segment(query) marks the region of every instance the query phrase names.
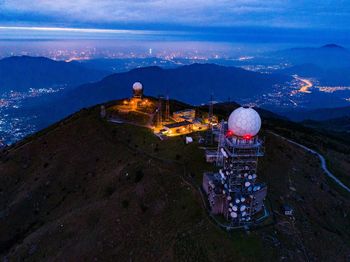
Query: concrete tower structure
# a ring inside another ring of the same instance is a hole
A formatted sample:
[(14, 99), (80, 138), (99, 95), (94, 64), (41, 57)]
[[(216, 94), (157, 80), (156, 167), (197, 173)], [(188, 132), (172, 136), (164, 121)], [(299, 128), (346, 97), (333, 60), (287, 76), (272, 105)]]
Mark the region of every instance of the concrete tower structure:
[(203, 187), (207, 194), (212, 214), (223, 214), (231, 225), (243, 225), (256, 222), (259, 216), (264, 209), (264, 205), (263, 201), (266, 197), (267, 191), (266, 185), (257, 181), (257, 172), (258, 158), (263, 156), (263, 144), (257, 135), (261, 126), (261, 120), (259, 115), (254, 109), (250, 108), (240, 107), (232, 112), (227, 122), (221, 122), (220, 132), (218, 140), (217, 160), (217, 164), (220, 168), (219, 173), (205, 173), (203, 179)]

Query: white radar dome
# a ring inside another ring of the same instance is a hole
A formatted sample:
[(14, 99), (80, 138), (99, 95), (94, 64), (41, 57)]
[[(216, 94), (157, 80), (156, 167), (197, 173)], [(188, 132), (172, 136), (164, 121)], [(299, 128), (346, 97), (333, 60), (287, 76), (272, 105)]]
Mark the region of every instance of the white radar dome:
[(245, 107), (240, 107), (232, 112), (229, 117), (228, 122), (228, 126), (229, 130), (233, 132), (234, 135), (243, 137), (246, 136), (255, 136), (259, 131), (261, 127), (261, 119), (259, 115), (254, 109)]
[(133, 90), (142, 90), (143, 87), (141, 83), (139, 82), (135, 82), (133, 85)]

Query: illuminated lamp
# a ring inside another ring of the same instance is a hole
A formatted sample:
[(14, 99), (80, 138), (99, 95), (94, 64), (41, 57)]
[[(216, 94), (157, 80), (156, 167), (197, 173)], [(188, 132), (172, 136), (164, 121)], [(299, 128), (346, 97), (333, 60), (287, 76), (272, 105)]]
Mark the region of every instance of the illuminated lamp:
[(243, 138), (246, 140), (251, 140), (252, 139), (252, 135), (246, 134), (248, 135), (244, 135)]
[(228, 130), (226, 133), (226, 137), (232, 137), (234, 134), (235, 133), (231, 130)]

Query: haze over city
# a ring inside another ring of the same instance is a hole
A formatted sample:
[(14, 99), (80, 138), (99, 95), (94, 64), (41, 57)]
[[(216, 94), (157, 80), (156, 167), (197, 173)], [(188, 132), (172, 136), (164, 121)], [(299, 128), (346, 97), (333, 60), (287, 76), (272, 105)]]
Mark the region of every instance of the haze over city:
[[(198, 51), (205, 57), (204, 49), (220, 49), (215, 53), (226, 56), (243, 55), (269, 50), (308, 45), (315, 46), (333, 42), (340, 45), (349, 46), (349, 4), (345, 1), (213, 1), (186, 1), (166, 2), (153, 0), (132, 2), (107, 0), (99, 1), (82, 0), (78, 1), (60, 1), (56, 2), (46, 1), (5, 1), (0, 1), (0, 37), (1, 51), (0, 55), (5, 56), (12, 53), (17, 54), (44, 54), (49, 52), (67, 51), (90, 52), (97, 56), (121, 56), (121, 51), (117, 50), (116, 46), (129, 51), (123, 51), (123, 56), (132, 56), (131, 51), (142, 57), (150, 48), (154, 49), (154, 54), (171, 53), (173, 49), (177, 50), (177, 55), (186, 56), (191, 51)], [(12, 43), (16, 40), (27, 41), (21, 45), (22, 50)], [(50, 40), (50, 44), (38, 42)], [(61, 40), (69, 41), (67, 46)], [(39, 52), (37, 46), (44, 50)], [(109, 54), (101, 50), (108, 50)], [(188, 48), (186, 42), (190, 43)]]

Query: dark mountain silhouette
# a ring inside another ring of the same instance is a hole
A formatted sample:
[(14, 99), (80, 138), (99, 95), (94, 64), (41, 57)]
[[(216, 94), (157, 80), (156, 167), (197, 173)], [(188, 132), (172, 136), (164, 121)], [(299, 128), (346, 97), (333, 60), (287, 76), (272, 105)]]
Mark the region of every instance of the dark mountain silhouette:
[(316, 78), (323, 85), (337, 86), (338, 85), (350, 85), (350, 67), (343, 67), (325, 68), (315, 64), (309, 63), (306, 64), (302, 64), (289, 67), (279, 71), (278, 73), (291, 75), (295, 74), (303, 77), (307, 77)]
[(350, 106), (346, 106), (348, 107), (325, 108), (316, 109), (310, 110), (297, 110), (289, 111), (282, 113), (285, 116), (294, 121), (312, 120), (317, 121), (321, 121), (340, 118), (346, 117), (350, 117)]
[(294, 65), (309, 64), (313, 64), (319, 67), (326, 68), (337, 68), (350, 67), (350, 51), (343, 47), (333, 44), (329, 44), (321, 47), (314, 48), (312, 47), (299, 48), (295, 48), (284, 50), (279, 51), (272, 53), (270, 57), (284, 61), (290, 63)]
[(92, 81), (96, 81), (107, 75), (106, 72), (90, 69), (76, 63), (70, 63), (62, 61), (55, 61), (47, 58), (41, 57), (17, 56), (1, 59), (0, 62), (0, 93), (11, 90), (18, 91), (25, 91), (31, 88), (45, 88), (57, 86), (73, 86)]
[(207, 103), (212, 93), (214, 94), (216, 100), (237, 100), (243, 98), (250, 98), (257, 94), (261, 94), (271, 91), (275, 84), (281, 84), (290, 79), (290, 77), (283, 75), (264, 74), (248, 71), (240, 68), (219, 66), (214, 64), (192, 64), (192, 65), (180, 67), (172, 69), (163, 69), (159, 67), (148, 67), (135, 69), (125, 73), (117, 73), (109, 76), (98, 82), (82, 85), (57, 96), (53, 101), (45, 101), (45, 104), (31, 106), (28, 110), (33, 114), (39, 115), (38, 119), (45, 119), (45, 124), (41, 122), (41, 127), (44, 127), (53, 122), (84, 107), (120, 98), (130, 97), (132, 93), (132, 84), (137, 81), (142, 82), (145, 94), (150, 96), (167, 95), (171, 98), (178, 99), (191, 104), (196, 104)]
[(271, 91), (275, 84), (281, 84), (290, 79), (290, 77), (276, 74), (264, 74), (248, 71), (240, 68), (219, 66), (214, 64), (194, 64), (171, 69), (163, 69), (159, 67), (150, 67), (135, 69), (125, 73), (119, 73), (111, 75), (98, 82), (81, 86), (67, 93), (65, 99), (69, 99), (80, 107), (91, 105), (113, 99), (130, 96), (132, 84), (136, 81), (142, 82), (146, 94), (155, 96), (161, 94), (166, 95), (190, 103), (197, 104), (207, 102), (212, 92), (217, 100), (226, 100), (230, 98), (234, 100), (251, 97)]

